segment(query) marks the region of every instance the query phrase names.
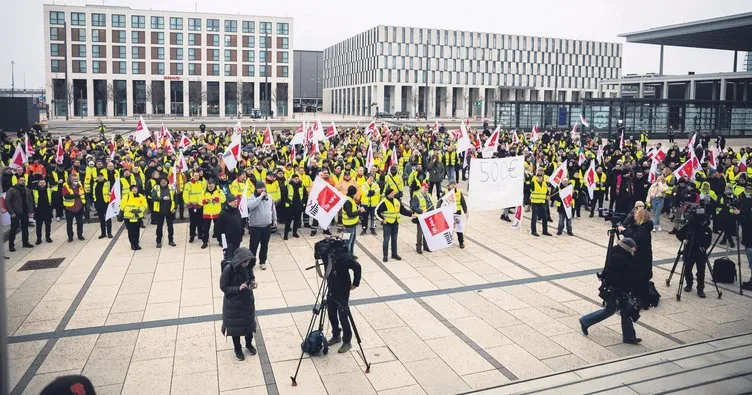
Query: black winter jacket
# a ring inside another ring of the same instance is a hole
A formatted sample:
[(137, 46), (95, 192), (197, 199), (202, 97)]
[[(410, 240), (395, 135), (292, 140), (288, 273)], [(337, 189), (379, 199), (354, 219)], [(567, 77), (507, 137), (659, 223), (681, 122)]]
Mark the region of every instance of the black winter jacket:
[[(228, 336), (244, 336), (252, 333), (256, 331), (255, 313), (255, 302), (252, 288), (250, 286), (253, 279), (251, 267), (245, 268), (241, 267), (239, 262), (225, 265), (220, 278), (220, 288), (224, 294), (222, 313), (223, 322), (222, 327), (222, 333)], [(246, 282), (250, 288), (240, 291), (239, 286)]]

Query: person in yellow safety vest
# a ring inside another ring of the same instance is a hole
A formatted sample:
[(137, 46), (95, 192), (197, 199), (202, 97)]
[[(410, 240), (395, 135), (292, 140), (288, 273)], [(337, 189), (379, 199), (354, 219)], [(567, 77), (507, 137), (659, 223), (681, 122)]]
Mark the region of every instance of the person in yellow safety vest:
[(277, 181), (275, 174), (271, 172), (267, 172), (264, 182), (266, 185), (266, 189), (267, 193), (272, 199), (275, 204), (280, 201), (282, 197), (282, 193), (280, 185)]
[(231, 194), (235, 196), (237, 200), (241, 199), (244, 192), (248, 187), (248, 195), (250, 196), (254, 190), (250, 182), (247, 178), (246, 173), (242, 172), (238, 174), (236, 179), (230, 183), (229, 189)]
[(202, 237), (202, 244), (201, 248), (204, 249), (208, 246), (209, 232), (212, 222), (214, 222), (214, 233), (212, 237), (218, 241), (220, 241), (219, 237), (216, 232), (216, 221), (226, 200), (224, 193), (217, 187), (214, 180), (210, 179), (207, 183), (207, 186), (202, 199), (203, 210), (202, 217), (202, 228), (200, 233)]
[(110, 198), (110, 190), (111, 192), (110, 182), (105, 178), (105, 174), (101, 173), (97, 173), (97, 178), (93, 186), (92, 197), (95, 209), (97, 211), (100, 227), (100, 234), (99, 239), (107, 237), (112, 238), (112, 219), (105, 219)]
[(126, 226), (131, 247), (132, 250), (142, 250), (139, 244), (140, 232), (140, 224), (148, 207), (146, 199), (144, 195), (140, 193), (138, 185), (131, 185), (129, 194), (121, 199), (120, 207), (123, 214), (124, 221)]
[(409, 216), (413, 216), (412, 211), (401, 205), (399, 199), (396, 199), (397, 191), (388, 186), (385, 192), (385, 197), (376, 208), (375, 217), (382, 223), (383, 229), (383, 241), (382, 246), (383, 258), (383, 262), (388, 262), (389, 256), (389, 246), (391, 241), (391, 258), (398, 261), (402, 260), (397, 251), (397, 245), (400, 217), (400, 215)]
[(159, 183), (152, 188), (150, 194), (150, 199), (152, 206), (152, 221), (156, 226), (156, 247), (161, 249), (163, 234), (163, 224), (167, 221), (168, 239), (169, 246), (177, 246), (174, 242), (174, 230), (175, 210), (176, 206), (175, 191), (170, 187), (166, 178), (160, 178)]
[(353, 259), (359, 259), (354, 254), (354, 249), (356, 238), (357, 228), (360, 216), (366, 210), (362, 207), (358, 206), (355, 197), (358, 192), (358, 188), (354, 185), (350, 185), (347, 190), (347, 194), (346, 195), (347, 199), (342, 208), (342, 224), (344, 228), (344, 233), (349, 235), (347, 242), (347, 250), (353, 255)]
[(198, 171), (194, 171), (191, 175), (191, 180), (184, 186), (183, 195), (183, 199), (188, 207), (189, 217), (189, 242), (194, 242), (197, 232), (200, 239), (202, 239), (201, 229), (202, 219), (202, 200), (205, 190), (204, 184), (200, 180), (200, 175)]
[(542, 221), (543, 231), (543, 235), (552, 236), (548, 231), (548, 226), (546, 210), (546, 204), (548, 201), (548, 186), (545, 179), (544, 181), (543, 170), (539, 169), (536, 175), (531, 182), (531, 204), (532, 208), (531, 223), (531, 234), (536, 237), (539, 236), (536, 230), (536, 224), (539, 219)]
[[(447, 189), (443, 197), (438, 202), (438, 206), (440, 207), (444, 204), (455, 204), (455, 209), (454, 214), (455, 226), (462, 220), (461, 216), (468, 214), (466, 201), (462, 193), (457, 186), (455, 181), (450, 181), (448, 184)], [(460, 248), (464, 250), (464, 229), (463, 232), (456, 231), (457, 236)], [(451, 190), (454, 190), (454, 196), (446, 196)]]
[(255, 164), (255, 167), (252, 172), (253, 180), (253, 184), (260, 182), (264, 182), (266, 178), (268, 171), (263, 167), (263, 163), (260, 161)]
[[(595, 181), (596, 183), (593, 193), (593, 198), (591, 202), (590, 213), (590, 217), (593, 217), (596, 204), (598, 204), (598, 210), (602, 209), (605, 195), (605, 191), (607, 186), (607, 175), (603, 170), (602, 166), (598, 166), (596, 169)], [(599, 215), (600, 217), (604, 216), (599, 211)]]
[(645, 131), (640, 134), (640, 142), (642, 150), (642, 151), (646, 151), (647, 150), (648, 138), (648, 133), (649, 132)]
[[(85, 169), (83, 188), (84, 188), (86, 201), (92, 202), (91, 191), (93, 184), (96, 179), (96, 175), (99, 170), (100, 169), (95, 166), (95, 162), (90, 160), (87, 167)], [(89, 205), (86, 203), (84, 203), (83, 221), (84, 219), (87, 223), (90, 219)]]
[(447, 175), (450, 182), (456, 181), (459, 169), (457, 165), (459, 164), (459, 159), (456, 151), (455, 151), (453, 146), (447, 146), (447, 149), (442, 158), (444, 165), (445, 171)]
[(301, 215), (307, 201), (308, 194), (302, 182), (299, 174), (295, 173), (291, 177), (290, 182), (286, 185), (287, 191), (284, 198), (285, 225), (284, 232), (284, 240), (287, 240), (292, 227), (293, 237), (298, 238), (299, 236), (298, 231), (301, 226)]
[(52, 205), (55, 212), (55, 216), (59, 223), (64, 217), (64, 211), (62, 203), (62, 199), (61, 190), (62, 186), (68, 178), (68, 172), (64, 170), (61, 164), (57, 164), (54, 170), (50, 174), (50, 182), (49, 186), (52, 193)]
[[(404, 183), (401, 174), (399, 174), (397, 165), (390, 166), (389, 173), (385, 176), (384, 191), (390, 188), (397, 192), (395, 196), (400, 201), (403, 195), (402, 191), (404, 188)], [(386, 193), (383, 194), (386, 195)]]
[[(428, 191), (429, 185), (426, 181), (418, 188), (413, 187), (413, 193), (411, 201), (411, 208), (414, 213), (419, 215), (434, 209), (434, 205), (432, 200)], [(421, 226), (416, 217), (413, 221), (417, 224), (416, 241), (416, 251), (418, 254), (422, 254), (424, 250), (430, 252), (423, 234)]]
[(86, 205), (86, 196), (85, 187), (80, 184), (78, 175), (71, 175), (69, 183), (65, 183), (62, 189), (63, 203), (65, 210), (67, 230), (68, 242), (73, 242), (73, 221), (75, 217), (76, 222), (78, 239), (85, 240), (83, 233), (84, 208)]
[(45, 179), (40, 179), (36, 188), (32, 190), (34, 206), (33, 212), (36, 225), (36, 234), (37, 238), (35, 244), (38, 245), (42, 243), (42, 225), (44, 225), (45, 230), (46, 240), (48, 243), (52, 243), (51, 234), (51, 222), (53, 214), (52, 207), (53, 198), (51, 188), (48, 187)]
[(370, 232), (372, 235), (376, 235), (375, 222), (375, 209), (381, 200), (380, 192), (380, 188), (377, 182), (375, 182), (373, 174), (369, 174), (366, 179), (366, 181), (361, 187), (361, 205), (364, 209), (361, 218), (361, 224), (362, 228), (361, 235), (365, 235), (368, 228), (370, 227)]

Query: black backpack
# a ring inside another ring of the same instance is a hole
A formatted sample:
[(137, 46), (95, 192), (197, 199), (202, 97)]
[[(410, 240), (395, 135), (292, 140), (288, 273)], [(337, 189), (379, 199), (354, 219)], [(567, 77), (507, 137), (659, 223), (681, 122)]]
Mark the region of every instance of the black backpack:
[(308, 334), (308, 335), (301, 344), (301, 348), (303, 352), (307, 353), (312, 356), (316, 356), (328, 354), (328, 344), (325, 336), (323, 330), (314, 330)]
[(713, 278), (717, 283), (734, 284), (737, 278), (737, 270), (735, 265), (733, 261), (726, 257), (722, 257), (714, 261), (714, 264), (712, 272)]

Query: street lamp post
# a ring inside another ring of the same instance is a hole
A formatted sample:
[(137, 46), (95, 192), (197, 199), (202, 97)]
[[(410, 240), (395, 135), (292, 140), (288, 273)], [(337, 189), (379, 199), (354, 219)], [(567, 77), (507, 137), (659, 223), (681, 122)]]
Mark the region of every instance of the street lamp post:
[(12, 71), (11, 80), (11, 97), (14, 97), (15, 86), (14, 79), (14, 66), (15, 62), (13, 61), (11, 61), (11, 73)]
[(266, 103), (265, 120), (268, 120), (269, 113), (271, 109), (270, 92), (270, 87), (268, 82), (268, 78), (269, 70), (268, 68), (270, 51), (268, 51), (270, 45), (269, 38), (269, 34), (270, 26), (271, 22), (265, 22), (264, 30), (265, 32), (265, 42), (264, 40), (265, 48), (265, 60), (264, 71), (265, 83), (266, 99)]
[(64, 39), (64, 51), (65, 59), (64, 57), (65, 66), (64, 64), (65, 76), (65, 83), (64, 87), (65, 101), (65, 112), (66, 120), (69, 120), (69, 98), (70, 94), (68, 84), (69, 77), (68, 64), (68, 39), (67, 22), (63, 21)]

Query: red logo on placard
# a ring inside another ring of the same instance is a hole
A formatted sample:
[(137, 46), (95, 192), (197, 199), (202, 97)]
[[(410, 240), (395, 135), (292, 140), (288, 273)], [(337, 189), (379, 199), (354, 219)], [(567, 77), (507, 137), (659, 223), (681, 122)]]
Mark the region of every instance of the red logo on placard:
[(438, 212), (426, 218), (425, 219), (426, 224), (432, 236), (435, 236), (448, 230), (449, 226), (442, 212)]
[(317, 200), (319, 206), (323, 208), (327, 212), (331, 211), (333, 207), (337, 205), (340, 200), (340, 198), (332, 188), (330, 185), (326, 185), (318, 195)]

